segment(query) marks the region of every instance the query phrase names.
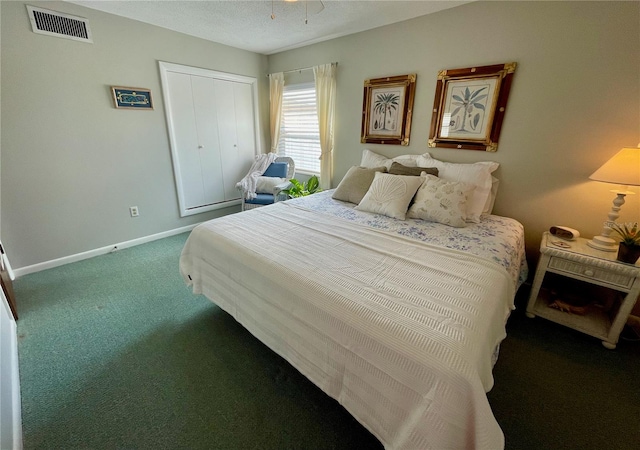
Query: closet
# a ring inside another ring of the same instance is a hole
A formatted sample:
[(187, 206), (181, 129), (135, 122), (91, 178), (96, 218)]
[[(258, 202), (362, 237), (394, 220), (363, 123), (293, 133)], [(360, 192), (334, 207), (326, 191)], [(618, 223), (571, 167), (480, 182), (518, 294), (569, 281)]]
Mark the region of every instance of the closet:
[(240, 193), (234, 185), (248, 172), (256, 154), (260, 153), (257, 115), (257, 79), (249, 77), (163, 62), (159, 62), (173, 163), (181, 216), (191, 215), (240, 203)]

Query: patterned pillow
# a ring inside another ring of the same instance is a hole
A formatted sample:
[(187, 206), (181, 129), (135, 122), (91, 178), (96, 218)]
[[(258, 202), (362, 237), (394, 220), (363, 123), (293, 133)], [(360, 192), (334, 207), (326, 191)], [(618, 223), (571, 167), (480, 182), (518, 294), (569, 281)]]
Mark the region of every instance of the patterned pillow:
[(407, 217), (421, 219), (432, 222), (436, 222), (454, 227), (462, 228), (466, 226), (465, 216), (467, 208), (467, 202), (474, 190), (474, 186), (461, 182), (452, 182), (446, 181), (432, 175), (425, 174), (426, 178), (416, 193), (414, 201), (407, 213)]
[(405, 220), (407, 209), (417, 190), (425, 179), (422, 177), (395, 175), (380, 172), (376, 172), (375, 177), (369, 189), (363, 199), (355, 208), (357, 210), (376, 213), (402, 220)]
[(444, 162), (431, 157), (429, 153), (425, 153), (418, 158), (418, 166), (429, 167), (436, 167), (439, 171), (439, 178), (447, 181), (468, 183), (474, 186), (474, 190), (467, 204), (466, 219), (469, 222), (479, 223), (481, 214), (486, 210), (492, 187), (492, 174), (499, 166), (498, 162), (484, 161), (465, 164)]
[(375, 173), (380, 172), (386, 172), (386, 167), (364, 168), (366, 167), (353, 166), (347, 172), (332, 195), (333, 199), (350, 202), (357, 204), (363, 199), (373, 181)]

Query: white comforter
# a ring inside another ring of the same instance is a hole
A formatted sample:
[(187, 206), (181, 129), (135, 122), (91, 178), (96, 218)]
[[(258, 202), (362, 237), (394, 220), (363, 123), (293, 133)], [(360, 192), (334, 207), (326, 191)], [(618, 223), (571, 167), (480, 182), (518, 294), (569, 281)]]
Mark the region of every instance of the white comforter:
[(504, 437), (490, 409), (485, 392), (492, 388), (492, 353), (505, 335), (504, 324), (512, 308), (515, 286), (513, 279), (501, 265), (468, 253), (447, 249), (305, 209), (292, 202), (282, 202), (275, 205), (217, 219), (197, 226), (187, 241), (180, 260), (180, 270), (195, 294), (203, 293), (348, 410), (389, 449), (504, 448)]

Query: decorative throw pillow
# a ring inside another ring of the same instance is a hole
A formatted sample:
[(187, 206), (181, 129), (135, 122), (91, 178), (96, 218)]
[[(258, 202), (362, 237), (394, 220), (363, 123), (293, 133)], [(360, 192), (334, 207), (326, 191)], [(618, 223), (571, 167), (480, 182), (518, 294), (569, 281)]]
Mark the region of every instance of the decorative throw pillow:
[(362, 200), (355, 209), (384, 215), (402, 220), (404, 220), (406, 215), (407, 209), (417, 190), (425, 178), (412, 176), (392, 175), (386, 173), (376, 172), (374, 179), (368, 191)]
[(393, 158), (387, 158), (384, 156), (378, 154), (367, 149), (363, 149), (360, 166), (370, 168), (382, 166), (386, 167), (388, 171), (394, 161), (409, 167), (417, 167), (417, 160), (420, 155), (413, 155), (409, 154), (405, 155), (401, 155)]
[(486, 209), (492, 186), (492, 173), (499, 167), (499, 163), (486, 161), (467, 164), (443, 162), (431, 157), (429, 153), (425, 153), (419, 157), (417, 161), (419, 166), (426, 167), (435, 167), (438, 169), (440, 178), (446, 181), (454, 181), (463, 182), (474, 186), (474, 191), (471, 197), (467, 203), (466, 220), (469, 222), (479, 223), (481, 214)]
[(269, 177), (259, 176), (256, 181), (256, 193), (273, 194), (275, 186), (276, 186), (284, 182), (285, 180), (284, 178), (274, 177)]
[(389, 174), (400, 175), (416, 176), (420, 176), (424, 173), (436, 176), (438, 176), (438, 168), (409, 167), (394, 161), (393, 161), (388, 171)]
[(374, 175), (378, 172), (386, 172), (386, 168), (382, 166), (381, 167), (369, 168), (353, 166), (348, 171), (332, 195), (333, 199), (345, 201), (357, 204), (363, 199), (374, 179)]
[(436, 222), (451, 226), (460, 228), (466, 226), (465, 216), (467, 208), (467, 202), (474, 189), (474, 186), (461, 182), (449, 182), (432, 175), (425, 174), (426, 178), (423, 183), (417, 191), (413, 203), (407, 213), (407, 217), (421, 219), (432, 222)]

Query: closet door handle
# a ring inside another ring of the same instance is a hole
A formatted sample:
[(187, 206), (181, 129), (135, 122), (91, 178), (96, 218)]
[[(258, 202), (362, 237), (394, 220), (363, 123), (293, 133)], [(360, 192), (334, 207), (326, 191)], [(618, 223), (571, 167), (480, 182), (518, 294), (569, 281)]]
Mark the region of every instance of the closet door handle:
[(202, 145), (198, 145), (198, 149), (202, 149), (205, 147)]

